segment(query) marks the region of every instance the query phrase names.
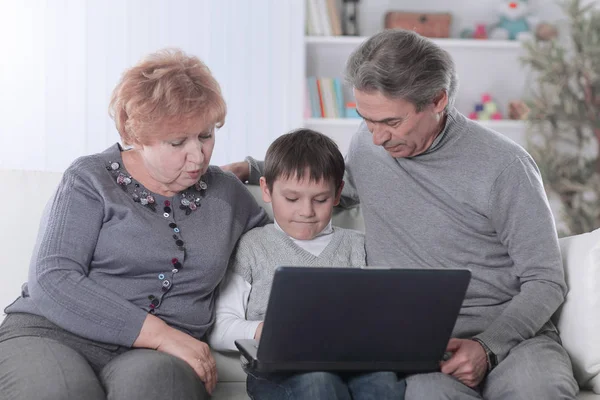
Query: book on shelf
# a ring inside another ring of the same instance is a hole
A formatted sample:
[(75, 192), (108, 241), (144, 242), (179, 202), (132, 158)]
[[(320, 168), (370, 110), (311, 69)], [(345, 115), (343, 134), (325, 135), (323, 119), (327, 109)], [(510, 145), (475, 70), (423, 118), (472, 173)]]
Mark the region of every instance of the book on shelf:
[(306, 33), (310, 36), (337, 36), (342, 35), (341, 19), (336, 2), (336, 0), (307, 0), (306, 3), (307, 8), (306, 13)]
[(320, 77), (311, 76), (306, 78), (307, 92), (307, 98), (310, 106), (306, 108), (310, 110), (311, 118), (345, 118), (345, 105), (343, 93), (343, 85), (340, 78)]

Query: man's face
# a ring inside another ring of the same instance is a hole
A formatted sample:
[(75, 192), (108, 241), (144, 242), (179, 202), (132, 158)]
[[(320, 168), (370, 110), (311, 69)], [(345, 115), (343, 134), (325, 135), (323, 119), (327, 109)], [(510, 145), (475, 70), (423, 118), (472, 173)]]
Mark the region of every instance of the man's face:
[(422, 153), (428, 149), (442, 129), (443, 125), (444, 110), (448, 101), (447, 94), (442, 92), (438, 100), (427, 105), (422, 111), (418, 112), (413, 104), (403, 99), (388, 98), (379, 92), (365, 92), (355, 89), (354, 93), (358, 112), (365, 121), (369, 130), (372, 134), (373, 143), (378, 146), (382, 146), (393, 157), (398, 158), (413, 157)]

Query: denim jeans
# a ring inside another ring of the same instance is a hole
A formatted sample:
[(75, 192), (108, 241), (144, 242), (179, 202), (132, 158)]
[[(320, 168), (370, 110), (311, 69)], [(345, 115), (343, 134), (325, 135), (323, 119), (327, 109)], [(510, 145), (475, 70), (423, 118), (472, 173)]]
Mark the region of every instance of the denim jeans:
[(342, 374), (327, 372), (314, 372), (291, 374), (261, 374), (248, 370), (247, 391), (252, 400), (386, 400), (403, 400), (406, 385), (404, 379), (399, 379), (394, 372), (378, 372), (358, 374)]

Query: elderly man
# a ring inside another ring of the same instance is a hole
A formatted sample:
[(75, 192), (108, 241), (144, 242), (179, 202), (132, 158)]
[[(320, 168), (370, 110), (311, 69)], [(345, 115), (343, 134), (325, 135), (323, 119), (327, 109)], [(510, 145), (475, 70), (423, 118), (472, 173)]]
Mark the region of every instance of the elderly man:
[[(367, 264), (421, 268), (465, 268), (471, 271), (472, 279), (447, 350), (452, 353), (451, 358), (441, 363), (441, 372), (413, 375), (408, 378), (406, 399), (574, 399), (578, 389), (572, 374), (571, 364), (550, 318), (564, 300), (566, 289), (555, 227), (538, 168), (532, 158), (524, 149), (501, 135), (467, 119), (453, 107), (458, 85), (454, 63), (449, 54), (431, 41), (409, 31), (391, 30), (376, 34), (354, 51), (347, 63), (346, 79), (353, 86), (358, 111), (364, 122), (352, 139), (346, 161), (347, 171), (343, 205), (350, 206), (360, 201), (366, 227)], [(238, 163), (228, 167), (238, 169), (238, 176), (249, 175), (252, 182), (260, 172), (261, 164), (250, 158), (250, 164)]]

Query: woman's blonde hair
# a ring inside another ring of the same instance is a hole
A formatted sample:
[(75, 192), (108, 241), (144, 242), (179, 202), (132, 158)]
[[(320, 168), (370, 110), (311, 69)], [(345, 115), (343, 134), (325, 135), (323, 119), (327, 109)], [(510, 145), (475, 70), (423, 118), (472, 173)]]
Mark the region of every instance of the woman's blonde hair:
[(221, 93), (220, 87), (207, 66), (197, 57), (186, 55), (183, 51), (176, 49), (165, 49), (149, 55), (133, 67), (124, 72), (119, 82), (113, 91), (109, 107), (109, 113), (113, 120), (124, 144), (145, 143), (153, 136), (161, 136), (156, 130), (165, 124), (186, 124), (191, 119), (201, 118), (220, 127), (225, 123), (226, 105)]

